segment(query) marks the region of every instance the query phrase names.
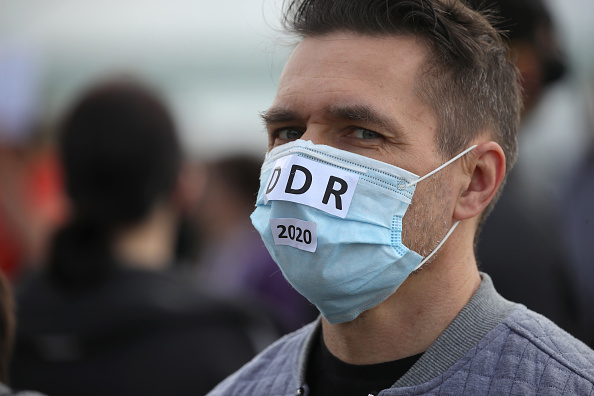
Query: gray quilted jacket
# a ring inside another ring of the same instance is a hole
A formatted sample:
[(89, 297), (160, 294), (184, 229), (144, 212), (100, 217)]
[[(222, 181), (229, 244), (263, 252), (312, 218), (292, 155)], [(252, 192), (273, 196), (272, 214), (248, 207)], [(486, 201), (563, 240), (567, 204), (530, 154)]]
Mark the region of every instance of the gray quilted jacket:
[[(547, 319), (521, 305), (507, 301), (496, 292), (490, 279), (486, 274), (481, 274), (483, 279), (480, 287), (471, 300), (451, 324), (404, 376), (397, 380), (393, 386), (380, 392), (378, 396), (418, 395), (594, 395), (594, 351), (564, 331)], [(307, 357), (312, 343), (319, 331), (321, 325), (316, 321), (293, 333), (283, 337), (210, 392), (207, 396), (263, 396), (308, 395), (309, 391), (305, 379)]]

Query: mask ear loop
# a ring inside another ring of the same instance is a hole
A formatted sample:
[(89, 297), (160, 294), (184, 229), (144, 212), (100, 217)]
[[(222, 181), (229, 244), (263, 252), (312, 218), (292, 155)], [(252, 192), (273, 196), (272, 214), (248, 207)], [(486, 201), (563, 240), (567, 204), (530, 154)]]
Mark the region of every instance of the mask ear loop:
[(421, 177), (415, 181), (405, 185), (401, 188), (400, 188), (400, 184), (398, 189), (403, 189), (411, 187), (415, 185), (421, 181), (431, 176), (446, 167), (477, 147), (477, 145), (473, 145), (440, 166), (432, 171)]
[(460, 222), (458, 219), (450, 229), (448, 232), (435, 249), (418, 264), (413, 270), (413, 272), (417, 270), (431, 258), (442, 246), (450, 236), (459, 224)]
[[(420, 178), (415, 181), (404, 186), (406, 188), (413, 186), (425, 179), (436, 173), (457, 160), (472, 150), (477, 147), (477, 145), (473, 145), (437, 168)], [(413, 272), (417, 270), (429, 260), (442, 246), (447, 240), (459, 224), (460, 222), (458, 219), (450, 229), (435, 249), (418, 264), (413, 270)]]

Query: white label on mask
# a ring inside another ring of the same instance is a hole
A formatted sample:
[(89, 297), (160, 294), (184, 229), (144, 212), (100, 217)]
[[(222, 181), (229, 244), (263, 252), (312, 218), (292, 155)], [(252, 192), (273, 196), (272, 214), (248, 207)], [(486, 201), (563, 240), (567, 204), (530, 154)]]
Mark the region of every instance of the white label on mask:
[(348, 212), (355, 189), (359, 179), (359, 175), (328, 165), (307, 159), (303, 157), (293, 155), (278, 159), (267, 183), (264, 200), (266, 204), (269, 200), (277, 200), (294, 202), (310, 206), (345, 219)]
[(303, 250), (311, 252), (315, 252), (317, 245), (317, 227), (316, 223), (301, 220), (293, 218), (277, 218), (270, 220), (271, 229), (274, 239), (276, 245), (286, 245)]

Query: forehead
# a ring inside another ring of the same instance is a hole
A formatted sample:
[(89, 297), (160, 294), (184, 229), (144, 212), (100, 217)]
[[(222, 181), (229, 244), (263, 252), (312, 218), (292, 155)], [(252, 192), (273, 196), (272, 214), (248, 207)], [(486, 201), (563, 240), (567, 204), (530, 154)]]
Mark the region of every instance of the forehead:
[(293, 72), (305, 71), (322, 73), (326, 71), (319, 66), (330, 66), (338, 78), (346, 74), (359, 73), (363, 75), (385, 75), (396, 69), (400, 72), (406, 71), (408, 75), (402, 77), (413, 77), (417, 67), (426, 60), (428, 53), (420, 39), (410, 36), (383, 35), (379, 36), (368, 36), (350, 33), (337, 32), (319, 36), (306, 37), (297, 45), (285, 67), (284, 74), (287, 75)]

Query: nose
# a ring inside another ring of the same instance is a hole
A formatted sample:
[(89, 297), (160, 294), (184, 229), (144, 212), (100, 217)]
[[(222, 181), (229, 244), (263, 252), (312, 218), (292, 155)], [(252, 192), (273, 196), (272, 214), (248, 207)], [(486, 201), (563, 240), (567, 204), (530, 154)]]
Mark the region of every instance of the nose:
[(308, 125), (306, 131), (301, 137), (302, 140), (307, 140), (311, 141), (315, 144), (321, 144), (331, 146), (333, 146), (332, 141), (331, 135), (325, 126), (318, 124), (311, 124), (313, 125)]

